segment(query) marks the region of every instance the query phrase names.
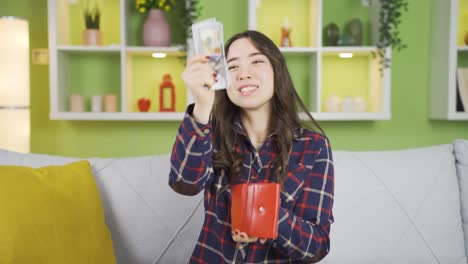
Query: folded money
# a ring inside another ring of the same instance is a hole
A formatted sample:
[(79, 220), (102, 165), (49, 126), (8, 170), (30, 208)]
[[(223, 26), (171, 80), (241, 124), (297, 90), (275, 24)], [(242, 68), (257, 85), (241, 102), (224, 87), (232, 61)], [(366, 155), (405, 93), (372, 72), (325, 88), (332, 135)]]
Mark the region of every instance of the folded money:
[(194, 55), (204, 55), (210, 57), (209, 64), (216, 73), (216, 83), (210, 88), (215, 90), (226, 89), (229, 85), (229, 75), (224, 50), (223, 29), (223, 25), (214, 18), (210, 18), (196, 23), (192, 25), (193, 44), (194, 50)]

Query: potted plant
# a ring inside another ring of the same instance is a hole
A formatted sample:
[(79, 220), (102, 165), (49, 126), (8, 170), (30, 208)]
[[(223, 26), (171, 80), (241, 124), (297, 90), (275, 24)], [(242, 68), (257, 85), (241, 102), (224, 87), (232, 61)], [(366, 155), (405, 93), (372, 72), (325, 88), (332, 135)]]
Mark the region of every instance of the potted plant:
[(376, 52), (380, 59), (381, 66), (381, 71), (385, 68), (390, 67), (391, 61), (386, 55), (386, 51), (389, 47), (398, 51), (400, 51), (406, 47), (401, 37), (400, 32), (398, 27), (402, 21), (401, 18), (402, 14), (408, 10), (408, 0), (372, 0), (376, 1), (380, 8), (378, 19), (378, 38), (376, 43), (378, 50)]
[[(135, 0), (135, 7), (138, 12), (142, 14), (147, 14), (147, 17), (144, 23), (143, 30), (143, 45), (148, 46), (169, 46), (171, 43), (171, 28), (165, 16), (164, 12), (175, 11), (176, 13), (178, 23), (182, 30), (183, 39), (186, 40), (190, 35), (190, 28), (194, 21), (199, 15), (198, 0)], [(186, 42), (183, 43), (184, 50), (186, 50)]]
[(83, 32), (83, 45), (90, 45), (94, 46), (102, 44), (102, 33), (100, 29), (100, 25), (101, 13), (97, 4), (97, 3), (91, 8), (88, 3), (84, 11), (85, 29)]

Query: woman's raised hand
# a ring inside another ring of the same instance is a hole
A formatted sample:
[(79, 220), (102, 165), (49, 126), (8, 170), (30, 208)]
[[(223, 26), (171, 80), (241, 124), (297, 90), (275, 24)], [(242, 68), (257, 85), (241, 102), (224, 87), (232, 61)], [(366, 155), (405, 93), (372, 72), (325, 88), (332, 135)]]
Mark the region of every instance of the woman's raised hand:
[(216, 73), (215, 72), (208, 63), (209, 57), (202, 55), (191, 57), (187, 62), (187, 66), (182, 74), (182, 78), (186, 86), (191, 92), (195, 102), (195, 107), (193, 111), (193, 115), (197, 122), (205, 124), (209, 123), (209, 118), (214, 101), (215, 91), (210, 89), (215, 82)]

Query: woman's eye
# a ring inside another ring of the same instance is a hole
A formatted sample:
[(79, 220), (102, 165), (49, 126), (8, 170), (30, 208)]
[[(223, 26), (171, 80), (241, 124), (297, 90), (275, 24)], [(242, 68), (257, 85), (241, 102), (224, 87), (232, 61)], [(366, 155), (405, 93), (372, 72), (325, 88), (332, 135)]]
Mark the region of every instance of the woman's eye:
[(265, 61), (261, 60), (255, 60), (254, 59), (253, 64), (263, 63)]
[(232, 66), (228, 66), (228, 70), (231, 70), (237, 68), (237, 65), (230, 65)]

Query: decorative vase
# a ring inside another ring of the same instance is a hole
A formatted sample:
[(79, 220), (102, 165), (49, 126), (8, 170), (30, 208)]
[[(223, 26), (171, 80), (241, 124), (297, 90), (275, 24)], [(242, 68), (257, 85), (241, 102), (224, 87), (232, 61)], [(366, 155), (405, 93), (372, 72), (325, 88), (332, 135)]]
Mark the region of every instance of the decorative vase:
[(171, 42), (171, 33), (170, 26), (165, 17), (164, 12), (160, 9), (151, 9), (145, 22), (143, 28), (143, 42), (144, 46), (169, 46)]
[(330, 23), (324, 28), (323, 33), (323, 37), (324, 45), (327, 46), (337, 46), (339, 38), (340, 38), (340, 31), (338, 25), (334, 23)]
[(102, 45), (102, 32), (98, 29), (85, 29), (82, 36), (83, 38), (83, 45), (92, 46), (98, 46)]
[(356, 45), (356, 41), (353, 36), (350, 35), (345, 33), (345, 34), (342, 35), (338, 41), (338, 46), (354, 46)]
[(358, 18), (353, 18), (345, 25), (344, 30), (344, 35), (351, 37), (353, 40), (352, 46), (358, 46), (362, 45), (363, 26), (361, 20)]

